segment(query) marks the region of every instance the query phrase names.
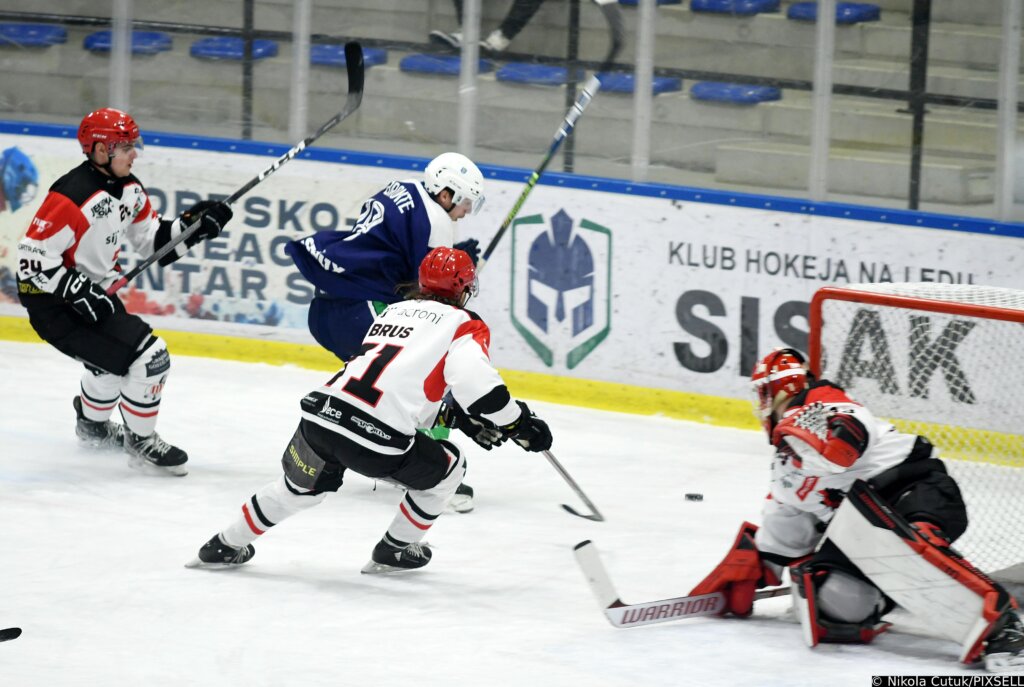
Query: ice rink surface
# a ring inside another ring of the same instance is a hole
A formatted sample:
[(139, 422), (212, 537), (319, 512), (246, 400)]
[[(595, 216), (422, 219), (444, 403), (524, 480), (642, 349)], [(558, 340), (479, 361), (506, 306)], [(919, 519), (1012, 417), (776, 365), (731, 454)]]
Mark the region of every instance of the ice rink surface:
[[(626, 630), (614, 629), (604, 618), (572, 556), (574, 543), (594, 540), (624, 601), (633, 603), (683, 595), (721, 559), (744, 518), (757, 523), (768, 480), (768, 448), (761, 433), (531, 402), (554, 431), (554, 453), (608, 519), (600, 524), (564, 513), (559, 503), (583, 506), (543, 457), (508, 445), (488, 453), (456, 433), (470, 460), (467, 482), (476, 489), (476, 511), (442, 516), (428, 535), (435, 557), (425, 569), (400, 576), (367, 576), (358, 572), (394, 514), (401, 492), (350, 473), (343, 488), (317, 507), (284, 522), (256, 541), (257, 556), (242, 568), (223, 572), (184, 568), (207, 538), (233, 520), (241, 504), (260, 486), (280, 475), (279, 457), (299, 418), (299, 399), (330, 375), (299, 369), (174, 356), (158, 425), (160, 435), (190, 453), (188, 477), (151, 476), (129, 468), (122, 454), (81, 449), (74, 433), (73, 400), (82, 368), (45, 345), (0, 342), (0, 626), (23, 628), (22, 638), (0, 644), (0, 683), (9, 687), (263, 685), (551, 686), (760, 685), (869, 686), (873, 675), (983, 675), (956, 662), (956, 644), (924, 635), (908, 620), (870, 646), (804, 646), (786, 597), (759, 602), (751, 620), (700, 618)], [(701, 503), (684, 500), (687, 491), (705, 495)]]

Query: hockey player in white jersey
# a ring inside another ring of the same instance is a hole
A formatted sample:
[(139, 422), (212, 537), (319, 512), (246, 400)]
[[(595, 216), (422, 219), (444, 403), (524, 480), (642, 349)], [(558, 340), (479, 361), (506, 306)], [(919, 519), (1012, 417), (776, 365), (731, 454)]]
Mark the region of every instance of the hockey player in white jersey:
[(283, 476), (260, 489), (242, 506), (238, 519), (209, 540), (189, 567), (221, 567), (243, 564), (254, 556), (253, 541), (282, 520), (321, 502), (327, 493), (339, 490), (346, 470), (399, 485), (406, 490), (393, 520), (361, 572), (368, 573), (393, 572), (419, 568), (431, 561), (431, 549), (421, 542), (463, 480), (467, 465), (460, 449), (447, 440), (439, 441), (418, 430), (434, 425), (446, 393), (450, 391), (459, 407), (448, 409), (448, 421), (486, 448), (510, 438), (528, 451), (544, 451), (551, 447), (551, 430), (521, 401), (514, 400), (489, 359), (490, 332), (485, 322), (464, 307), (476, 288), (475, 267), (463, 250), (439, 246), (428, 253), (420, 265), (418, 285), (411, 285), (406, 300), (390, 305), (374, 319), (363, 341), (360, 354), (320, 388), (307, 394), (301, 401), (301, 422), (282, 455)]
[[(161, 471), (180, 476), (187, 474), (185, 451), (163, 440), (155, 431), (163, 387), (171, 365), (165, 342), (138, 316), (127, 313), (120, 299), (104, 290), (122, 274), (117, 258), (125, 241), (142, 257), (148, 257), (178, 234), (197, 217), (201, 218), (198, 230), (159, 262), (163, 267), (175, 261), (201, 240), (217, 237), (233, 214), (224, 202), (200, 201), (178, 219), (164, 219), (156, 213), (141, 182), (131, 172), (142, 145), (139, 128), (131, 116), (114, 108), (102, 108), (83, 117), (77, 136), (86, 160), (54, 183), (18, 246), (17, 292), (36, 333), (59, 351), (85, 364), (79, 395), (74, 398), (77, 436), (89, 445), (125, 449), (133, 466), (155, 466)], [(124, 425), (109, 420), (115, 407), (120, 409)]]
[(988, 671), (1024, 670), (1024, 632), (1013, 597), (963, 558), (951, 545), (967, 529), (967, 512), (958, 487), (927, 438), (901, 433), (848, 396), (842, 388), (812, 376), (800, 351), (778, 348), (758, 363), (751, 378), (758, 397), (758, 412), (774, 450), (769, 498), (765, 502), (761, 527), (744, 522), (730, 552), (714, 571), (692, 590), (691, 594), (725, 592), (728, 613), (749, 616), (756, 588), (779, 585), (784, 567), (789, 569), (794, 607), (809, 647), (824, 642), (868, 643), (890, 626), (881, 619), (897, 605), (928, 623), (937, 633), (961, 644), (959, 659), (965, 663), (983, 662)]

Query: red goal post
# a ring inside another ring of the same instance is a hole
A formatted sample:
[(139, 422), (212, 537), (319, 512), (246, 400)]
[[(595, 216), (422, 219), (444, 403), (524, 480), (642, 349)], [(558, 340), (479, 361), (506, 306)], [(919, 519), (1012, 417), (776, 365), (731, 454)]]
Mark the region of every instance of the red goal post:
[(971, 525), (955, 546), (979, 568), (1004, 580), (1024, 584), (1024, 291), (997, 287), (928, 283), (886, 283), (819, 288), (810, 305), (809, 365), (816, 375), (841, 385), (857, 400), (904, 431), (926, 436), (935, 444), (964, 493)]

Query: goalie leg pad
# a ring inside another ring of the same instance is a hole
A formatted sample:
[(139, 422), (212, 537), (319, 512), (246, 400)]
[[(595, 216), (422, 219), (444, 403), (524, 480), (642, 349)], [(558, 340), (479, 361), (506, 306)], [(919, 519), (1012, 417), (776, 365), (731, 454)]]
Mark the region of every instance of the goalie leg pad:
[(853, 485), (824, 534), (875, 585), (902, 607), (925, 621), (940, 634), (962, 645), (961, 661), (970, 662), (980, 656), (983, 641), (1001, 615), (1013, 605), (1012, 597), (947, 546), (937, 546), (897, 513), (865, 482), (859, 481)]
[(909, 459), (870, 479), (869, 483), (878, 495), (909, 522), (924, 520), (936, 524), (952, 543), (966, 531), (968, 524), (966, 508), (958, 485), (948, 473), (942, 460), (931, 457), (931, 444), (919, 436)]
[(790, 573), (794, 611), (800, 621), (805, 641), (811, 648), (820, 643), (852, 643), (867, 644), (892, 625), (879, 620), (892, 607), (879, 590), (867, 581), (849, 564), (837, 549), (790, 566)]

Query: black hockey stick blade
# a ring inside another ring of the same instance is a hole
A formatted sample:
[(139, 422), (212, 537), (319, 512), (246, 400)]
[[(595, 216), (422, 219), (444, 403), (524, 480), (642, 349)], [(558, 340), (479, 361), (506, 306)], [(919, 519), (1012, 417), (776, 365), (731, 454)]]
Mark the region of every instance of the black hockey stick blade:
[(550, 451), (543, 451), (542, 453), (549, 462), (569, 485), (577, 495), (591, 511), (590, 515), (581, 513), (562, 503), (562, 508), (571, 514), (590, 520), (600, 522), (604, 521), (604, 517), (585, 494), (575, 481)]
[(585, 514), (577, 511), (567, 504), (561, 504), (561, 507), (572, 515), (586, 519), (599, 522), (603, 522), (605, 517), (595, 510), (595, 514)]
[(14, 627), (0, 630), (0, 642), (9, 641), (16, 639), (21, 636), (22, 632), (21, 628)]
[[(297, 144), (259, 174), (223, 201), (228, 205), (232, 205), (248, 192), (322, 136), (326, 132), (345, 119), (359, 108), (362, 99), (364, 83), (364, 65), (361, 45), (355, 41), (345, 44), (346, 65), (348, 77), (348, 90), (345, 104), (342, 110), (324, 124), (313, 134)], [(201, 215), (186, 228), (134, 268), (113, 282), (106, 290), (107, 295), (112, 295), (173, 250), (197, 231), (201, 223)]]

